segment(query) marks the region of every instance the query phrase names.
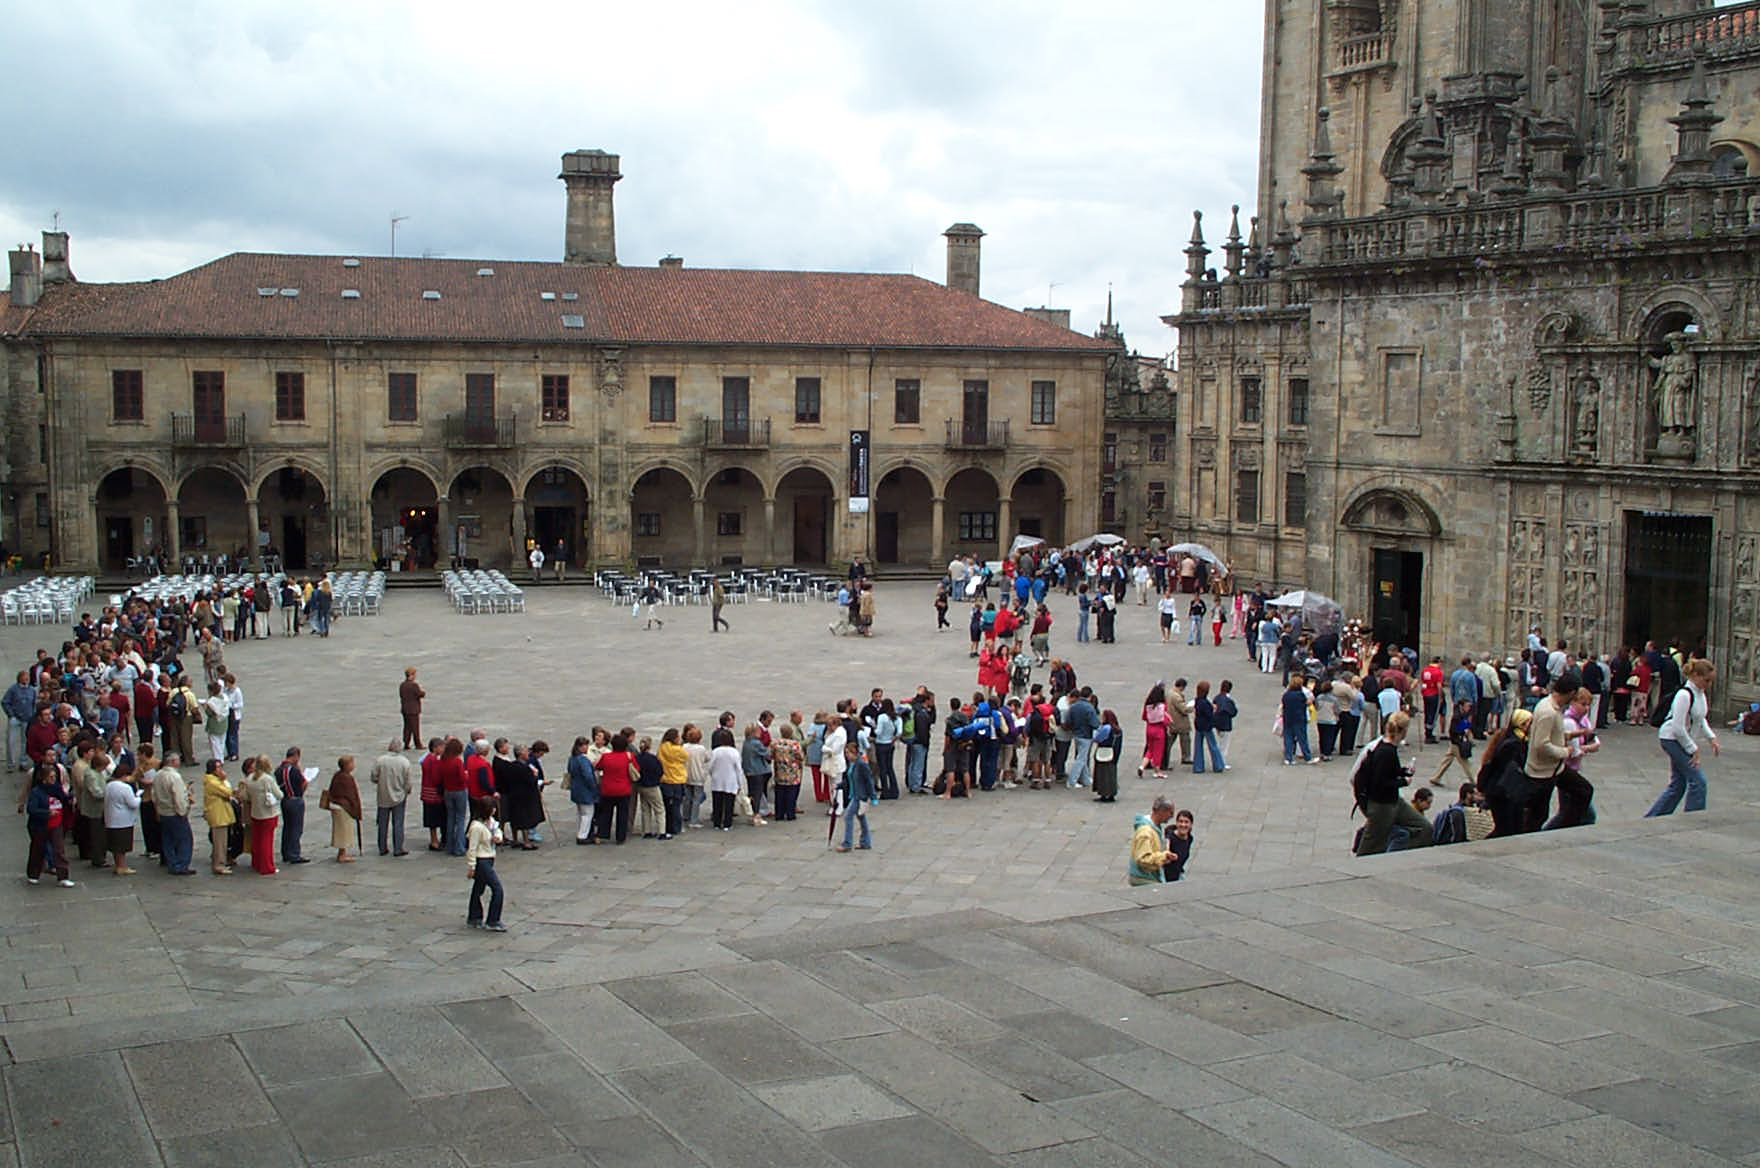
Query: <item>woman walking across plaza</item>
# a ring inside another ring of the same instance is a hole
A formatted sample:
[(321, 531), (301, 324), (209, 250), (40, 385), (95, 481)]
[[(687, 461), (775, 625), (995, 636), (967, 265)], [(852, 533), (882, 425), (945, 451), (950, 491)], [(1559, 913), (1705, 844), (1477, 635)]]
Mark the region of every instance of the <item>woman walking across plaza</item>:
[[(493, 932), (506, 932), (506, 927), (500, 920), (504, 903), (504, 891), (495, 868), (496, 842), (499, 832), (491, 826), (493, 803), (486, 799), (473, 800), (465, 854), (467, 861), (467, 876), (473, 881), (467, 910), (467, 926)], [(483, 910), (482, 895), (486, 889), (491, 893), (486, 918)]]
[(321, 803), (330, 811), (332, 823), (330, 846), (337, 849), (337, 863), (354, 863), (356, 858), (348, 853), (348, 847), (358, 841), (358, 826), (363, 814), (358, 785), (354, 775), (355, 759), (351, 754), (338, 758), (337, 768)]
[(1686, 682), (1672, 697), (1667, 718), (1658, 732), (1659, 743), (1670, 764), (1670, 778), (1663, 791), (1646, 813), (1646, 818), (1672, 814), (1685, 798), (1685, 812), (1703, 811), (1707, 803), (1707, 783), (1699, 764), (1700, 748), (1696, 735), (1708, 742), (1715, 757), (1721, 750), (1718, 739), (1708, 720), (1708, 699), (1715, 677), (1714, 665), (1706, 659), (1693, 659), (1686, 666)]

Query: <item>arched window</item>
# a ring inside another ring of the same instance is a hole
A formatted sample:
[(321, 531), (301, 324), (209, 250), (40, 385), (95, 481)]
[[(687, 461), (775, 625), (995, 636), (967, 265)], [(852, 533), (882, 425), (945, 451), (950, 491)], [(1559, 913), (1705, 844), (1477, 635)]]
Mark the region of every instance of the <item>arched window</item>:
[(1711, 150), (1712, 172), (1715, 177), (1726, 179), (1742, 178), (1748, 174), (1748, 158), (1740, 148), (1726, 143), (1714, 146)]

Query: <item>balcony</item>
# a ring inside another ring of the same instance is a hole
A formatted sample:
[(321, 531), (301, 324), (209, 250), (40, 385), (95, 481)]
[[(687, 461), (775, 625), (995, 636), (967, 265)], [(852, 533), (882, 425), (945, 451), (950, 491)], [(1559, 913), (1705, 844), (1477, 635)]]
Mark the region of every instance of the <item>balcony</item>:
[(450, 448), (512, 448), (516, 446), (516, 415), (510, 413), (491, 415), (469, 414), (446, 414), (443, 421), (443, 435), (446, 446)]
[(705, 417), (703, 421), (703, 444), (705, 448), (768, 449), (771, 443), (771, 419), (732, 419)]
[(245, 414), (239, 414), (198, 418), (192, 414), (172, 414), (172, 444), (174, 448), (209, 449), (242, 448), (245, 444)]
[(1004, 421), (972, 424), (959, 419), (947, 419), (946, 424), (946, 448), (950, 450), (1004, 450), (1008, 447), (1010, 422)]

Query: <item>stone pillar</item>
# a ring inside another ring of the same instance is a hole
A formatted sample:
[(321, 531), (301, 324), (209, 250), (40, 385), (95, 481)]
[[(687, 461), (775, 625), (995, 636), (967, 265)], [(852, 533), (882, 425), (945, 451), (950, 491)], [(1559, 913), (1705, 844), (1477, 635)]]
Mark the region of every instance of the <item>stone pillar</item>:
[(707, 547), (705, 519), (705, 497), (701, 495), (693, 495), (692, 500), (695, 554), (692, 567), (707, 567)]
[(441, 568), (450, 567), (455, 537), (450, 498), (446, 495), (439, 495), (435, 501), (436, 519), (436, 566)]
[(1005, 558), (1012, 539), (1011, 529), (1012, 525), (1012, 498), (1004, 495), (999, 497), (997, 509), (997, 532), (998, 546), (997, 559)]
[(169, 564), (167, 568), (168, 572), (174, 574), (181, 571), (180, 525), (180, 505), (177, 499), (171, 498), (166, 501), (166, 530), (164, 540)]
[(949, 558), (946, 553), (944, 528), (945, 500), (943, 496), (933, 496), (931, 502), (931, 537), (930, 548), (931, 566), (938, 568), (946, 563)]
[(776, 499), (772, 494), (764, 497), (764, 517), (763, 552), (760, 562), (765, 566), (772, 566), (780, 561), (776, 551), (776, 538), (775, 519)]
[(521, 497), (516, 497), (512, 500), (511, 511), (511, 518), (513, 545), (513, 568), (519, 568), (527, 563), (527, 519), (525, 509), (525, 500)]
[(260, 519), (259, 501), (256, 497), (247, 498), (247, 534), (251, 571), (260, 573), (263, 567), (260, 552), (260, 545), (258, 540)]

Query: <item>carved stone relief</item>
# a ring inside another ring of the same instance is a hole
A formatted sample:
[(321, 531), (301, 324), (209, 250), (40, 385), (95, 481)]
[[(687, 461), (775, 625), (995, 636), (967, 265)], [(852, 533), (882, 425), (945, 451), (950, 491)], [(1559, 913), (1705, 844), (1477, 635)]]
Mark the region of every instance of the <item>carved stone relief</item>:
[(1551, 371), (1542, 365), (1537, 364), (1529, 368), (1526, 378), (1531, 411), (1538, 415), (1545, 411), (1551, 400), (1553, 377)]
[(1667, 336), (1668, 352), (1659, 357), (1651, 357), (1648, 362), (1655, 375), (1648, 389), (1648, 406), (1654, 413), (1657, 429), (1657, 458), (1683, 460), (1692, 458), (1696, 448), (1698, 372), (1696, 355), (1688, 351), (1686, 334), (1675, 332)]

